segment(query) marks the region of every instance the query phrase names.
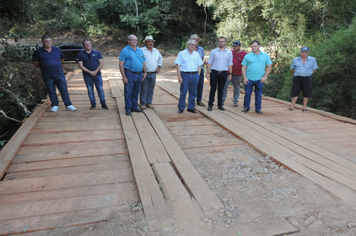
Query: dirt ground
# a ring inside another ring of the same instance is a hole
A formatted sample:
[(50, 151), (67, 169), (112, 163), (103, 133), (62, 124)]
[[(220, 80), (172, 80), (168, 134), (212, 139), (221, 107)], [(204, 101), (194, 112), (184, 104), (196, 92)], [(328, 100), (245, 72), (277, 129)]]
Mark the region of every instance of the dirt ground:
[[(267, 156), (263, 156), (247, 144), (220, 127), (215, 127), (211, 133), (212, 139), (217, 140), (222, 144), (241, 143), (237, 145), (222, 145), (214, 147), (201, 149), (184, 149), (186, 155), (199, 173), (223, 203), (225, 208), (207, 218), (203, 218), (201, 223), (214, 235), (242, 235), (238, 227), (245, 226), (258, 230), (262, 235), (268, 231), (268, 227), (275, 226), (282, 219), (286, 219), (300, 231), (289, 235), (302, 236), (346, 236), (356, 235), (356, 227), (348, 228), (348, 224), (356, 223), (356, 209), (346, 209), (343, 203), (318, 186), (301, 176), (275, 163)], [(94, 224), (78, 226), (70, 228), (60, 227), (54, 230), (25, 234), (30, 236), (39, 235), (174, 235), (184, 235), (184, 230), (177, 228), (172, 228), (170, 233), (154, 232), (149, 231), (142, 211), (134, 212), (129, 205), (120, 208), (105, 221)], [(184, 119), (173, 121), (165, 120), (165, 111), (172, 109), (176, 110), (178, 106), (174, 105), (163, 110), (158, 108), (156, 112), (161, 118), (169, 129), (181, 147), (185, 147), (190, 143), (199, 141), (200, 137), (188, 132), (180, 132), (186, 124)], [(158, 80), (177, 80), (175, 68), (173, 69), (175, 57), (164, 58), (164, 63)], [(118, 70), (117, 50), (110, 51), (103, 46), (106, 55), (116, 56), (106, 60), (104, 70)], [(74, 63), (66, 63), (65, 67), (69, 70), (78, 69)], [(207, 132), (203, 126), (198, 126), (194, 132), (201, 133)], [(205, 117), (207, 123), (213, 123)]]

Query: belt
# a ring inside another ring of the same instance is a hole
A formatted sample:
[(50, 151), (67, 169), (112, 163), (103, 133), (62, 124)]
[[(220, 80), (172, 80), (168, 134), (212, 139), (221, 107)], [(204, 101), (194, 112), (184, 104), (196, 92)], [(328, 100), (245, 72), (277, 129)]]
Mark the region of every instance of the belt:
[(157, 72), (155, 71), (153, 72), (147, 72), (147, 74), (153, 74)]
[(185, 73), (192, 74), (199, 73), (197, 71), (193, 72), (187, 72), (181, 71), (181, 73)]
[(135, 72), (127, 69), (123, 69), (129, 71), (132, 73), (137, 74), (142, 74), (142, 72)]
[(214, 71), (220, 74), (228, 71), (220, 71), (211, 69), (213, 70), (211, 71)]

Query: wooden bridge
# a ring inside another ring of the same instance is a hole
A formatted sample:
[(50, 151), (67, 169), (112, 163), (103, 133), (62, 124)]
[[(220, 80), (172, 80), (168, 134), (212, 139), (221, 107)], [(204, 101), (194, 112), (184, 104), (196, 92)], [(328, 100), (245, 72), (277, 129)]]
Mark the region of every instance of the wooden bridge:
[[(313, 109), (308, 114), (300, 111), (286, 112), (285, 108), (289, 103), (264, 96), (262, 116), (251, 111), (245, 115), (240, 109), (227, 105), (226, 111), (214, 110), (210, 112), (204, 107), (196, 107), (200, 114), (184, 113), (180, 115), (176, 114), (179, 94), (179, 84), (160, 75), (157, 81), (154, 99), (155, 109), (133, 114), (131, 118), (126, 116), (124, 109), (123, 85), (119, 71), (111, 68), (103, 70), (104, 88), (109, 110), (96, 109), (90, 110), (87, 92), (82, 76), (78, 71), (67, 75), (69, 92), (73, 105), (77, 107), (77, 112), (67, 112), (62, 105), (57, 113), (50, 112), (50, 100), (46, 101), (37, 107), (31, 117), (26, 120), (15, 135), (0, 153), (0, 235), (26, 233), (54, 229), (59, 226), (69, 227), (106, 221), (109, 216), (126, 204), (141, 202), (149, 229), (164, 233), (165, 228), (179, 227), (186, 229), (181, 235), (210, 235), (200, 219), (215, 214), (224, 207), (220, 196), (209, 187), (187, 156), (194, 150), (204, 154), (213, 148), (217, 155), (222, 155), (230, 147), (247, 144), (274, 161), (299, 174), (324, 189), (348, 208), (356, 209), (356, 145), (356, 121)], [(268, 229), (263, 235), (275, 235), (297, 231), (289, 223), (281, 222), (278, 227)], [(240, 231), (246, 235), (260, 235), (247, 227)], [(205, 83), (204, 92), (206, 102), (208, 96), (209, 85)], [(217, 133), (231, 136), (221, 138)]]

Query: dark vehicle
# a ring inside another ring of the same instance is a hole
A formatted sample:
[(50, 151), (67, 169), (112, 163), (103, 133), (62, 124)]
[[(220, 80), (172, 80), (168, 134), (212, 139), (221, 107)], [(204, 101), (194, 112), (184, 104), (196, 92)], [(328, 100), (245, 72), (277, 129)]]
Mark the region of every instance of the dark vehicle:
[(84, 50), (83, 46), (79, 44), (63, 44), (57, 47), (62, 50), (62, 51), (64, 55), (65, 59), (65, 61), (76, 61), (78, 53)]
[(17, 46), (9, 47), (7, 48), (5, 52), (2, 53), (2, 56), (6, 58), (6, 57), (19, 58), (31, 59), (34, 51), (40, 48), (40, 46), (36, 45), (21, 45), (23, 46), (18, 45)]

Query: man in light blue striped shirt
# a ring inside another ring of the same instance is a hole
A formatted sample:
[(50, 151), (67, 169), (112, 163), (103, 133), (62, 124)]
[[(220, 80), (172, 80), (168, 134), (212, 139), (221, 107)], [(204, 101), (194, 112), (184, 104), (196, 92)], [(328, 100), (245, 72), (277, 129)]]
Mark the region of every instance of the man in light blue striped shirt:
[(194, 39), (190, 39), (187, 43), (187, 48), (179, 53), (175, 62), (177, 66), (178, 81), (181, 85), (180, 88), (180, 96), (178, 105), (178, 109), (177, 113), (180, 114), (184, 112), (185, 106), (186, 94), (189, 89), (188, 106), (187, 112), (196, 113), (198, 112), (194, 109), (195, 105), (195, 101), (197, 94), (197, 88), (201, 71), (201, 66), (204, 64), (199, 54), (194, 50), (196, 46), (196, 42)]
[(292, 89), (291, 96), (291, 107), (287, 108), (288, 111), (294, 111), (295, 105), (299, 94), (301, 90), (303, 93), (303, 107), (302, 112), (308, 112), (306, 107), (307, 105), (308, 99), (312, 97), (312, 73), (313, 75), (318, 67), (315, 57), (308, 56), (309, 51), (309, 47), (302, 47), (300, 53), (300, 57), (293, 59), (292, 63), (290, 68), (292, 73), (294, 73)]
[[(212, 109), (215, 97), (216, 90), (218, 87), (218, 109), (223, 111), (225, 110), (222, 104), (223, 102), (223, 91), (227, 78), (230, 82), (232, 78), (232, 73), (229, 74), (229, 77), (227, 77), (227, 72), (228, 70), (232, 72), (233, 58), (231, 51), (225, 47), (227, 42), (226, 37), (219, 37), (218, 42), (219, 47), (211, 51), (208, 62), (207, 71), (207, 76), (206, 74), (207, 79), (210, 79), (210, 85), (211, 87), (209, 96), (208, 111), (212, 111)], [(211, 74), (209, 73), (211, 68)]]

